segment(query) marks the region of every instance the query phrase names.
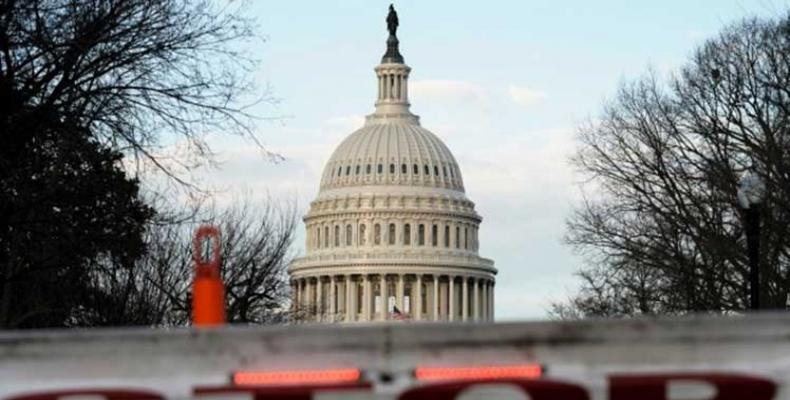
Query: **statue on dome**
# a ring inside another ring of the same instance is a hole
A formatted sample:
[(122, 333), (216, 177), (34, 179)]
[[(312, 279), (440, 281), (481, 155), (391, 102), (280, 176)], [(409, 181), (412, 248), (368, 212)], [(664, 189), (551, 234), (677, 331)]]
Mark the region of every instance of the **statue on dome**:
[(388, 30), (391, 36), (395, 36), (399, 23), (397, 13), (394, 8), (393, 4), (390, 4), (389, 11), (388, 15), (386, 19)]

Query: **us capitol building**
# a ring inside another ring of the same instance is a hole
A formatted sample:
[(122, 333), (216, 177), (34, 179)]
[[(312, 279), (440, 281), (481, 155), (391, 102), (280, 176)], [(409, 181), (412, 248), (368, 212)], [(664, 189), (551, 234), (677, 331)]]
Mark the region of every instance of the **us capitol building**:
[(421, 126), (418, 117), (410, 112), (408, 97), (409, 68), (400, 54), (396, 34), (399, 19), (391, 5), (387, 21), (389, 33), (386, 52), (376, 69), (378, 94), (374, 113), (367, 116), (364, 126), (352, 133), (340, 143), (325, 166), (318, 195), (304, 219), (306, 230), (306, 254), (289, 265), (293, 308), (306, 322), (354, 322), (400, 320), (427, 321), (486, 321), (494, 318), (494, 290), (496, 270), (492, 261), (478, 256), (478, 229), (481, 219), (474, 208), (474, 203), (466, 197), (460, 168), (447, 146), (435, 135)]

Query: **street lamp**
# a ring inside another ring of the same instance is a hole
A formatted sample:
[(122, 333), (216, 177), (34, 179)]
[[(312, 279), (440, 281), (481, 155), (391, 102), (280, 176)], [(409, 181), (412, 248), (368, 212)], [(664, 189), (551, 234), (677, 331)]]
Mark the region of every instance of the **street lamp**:
[(747, 171), (745, 175), (741, 178), (739, 187), (737, 193), (738, 202), (744, 211), (745, 215), (744, 225), (747, 242), (747, 249), (750, 272), (750, 309), (755, 310), (760, 310), (759, 284), (760, 280), (759, 261), (760, 231), (760, 207), (765, 195), (765, 185), (759, 177), (751, 171)]

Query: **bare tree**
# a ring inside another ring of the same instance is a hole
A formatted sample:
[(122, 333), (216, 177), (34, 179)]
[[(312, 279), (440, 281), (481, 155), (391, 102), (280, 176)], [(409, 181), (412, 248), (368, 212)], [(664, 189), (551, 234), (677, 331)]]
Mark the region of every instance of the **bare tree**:
[[(246, 3), (206, 0), (0, 0), (0, 328), (60, 327), (71, 312), (87, 307), (74, 301), (83, 290), (91, 265), (123, 265), (126, 270), (144, 250), (142, 234), (155, 213), (139, 196), (139, 170), (161, 172), (170, 177), (168, 184), (193, 192), (198, 188), (189, 173), (192, 167), (211, 162), (212, 152), (204, 139), (208, 132), (239, 134), (256, 141), (253, 118), (247, 107), (269, 99), (267, 93), (256, 92), (251, 78), (256, 62), (248, 56), (247, 43), (256, 38), (254, 22), (245, 13)], [(171, 143), (179, 143), (177, 155), (163, 151)]]
[[(33, 117), (38, 113), (56, 114), (90, 128), (92, 135), (113, 148), (130, 152), (167, 170), (166, 162), (158, 158), (154, 152), (163, 134), (180, 136), (199, 157), (211, 154), (202, 137), (208, 130), (241, 133), (254, 139), (250, 117), (238, 103), (253, 85), (248, 76), (255, 62), (246, 55), (241, 44), (254, 36), (253, 21), (243, 16), (243, 2), (220, 3), (206, 0), (6, 0), (0, 4), (0, 78), (3, 109), (18, 113), (13, 122), (26, 126), (8, 126), (16, 141), (32, 140), (35, 136), (23, 132), (41, 122)], [(265, 100), (260, 94), (251, 100)]]
[(582, 291), (567, 302), (554, 305), (554, 313), (561, 317), (700, 312), (731, 312), (745, 309), (748, 302), (748, 271), (741, 211), (735, 199), (739, 178), (750, 168), (767, 183), (768, 195), (764, 203), (761, 260), (763, 278), (760, 288), (763, 304), (770, 308), (784, 308), (790, 288), (790, 18), (774, 20), (750, 19), (727, 27), (720, 35), (700, 46), (688, 64), (665, 84), (653, 74), (621, 88), (615, 101), (606, 106), (600, 120), (579, 129), (579, 149), (572, 161), (584, 176), (591, 193), (568, 221), (567, 243), (585, 255), (590, 264), (579, 273), (583, 281)]
[(199, 210), (197, 214), (205, 216), (198, 222), (168, 223), (151, 226), (146, 235), (149, 252), (130, 268), (124, 268), (99, 262), (93, 267), (91, 289), (87, 294), (86, 307), (75, 314), (70, 323), (75, 326), (138, 325), (183, 326), (189, 324), (191, 307), (190, 296), (194, 265), (192, 258), (192, 235), (199, 224), (213, 224), (220, 228), (222, 245), (221, 254), (221, 271), (226, 290), (227, 319), (229, 323), (251, 323), (260, 324), (284, 322), (291, 318), (288, 302), (288, 282), (286, 269), (292, 257), (291, 248), (298, 219), (295, 206), (279, 206), (269, 201), (260, 207), (245, 199), (230, 208), (220, 211), (213, 207), (207, 210)]

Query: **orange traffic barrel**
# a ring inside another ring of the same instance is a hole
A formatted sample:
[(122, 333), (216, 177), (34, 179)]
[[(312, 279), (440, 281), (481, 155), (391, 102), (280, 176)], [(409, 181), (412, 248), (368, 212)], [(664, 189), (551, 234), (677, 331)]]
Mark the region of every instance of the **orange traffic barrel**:
[[(220, 237), (218, 228), (211, 226), (201, 226), (196, 232), (193, 242), (193, 256), (195, 267), (192, 291), (192, 325), (198, 327), (206, 327), (222, 325), (226, 322), (224, 287), (220, 272)], [(209, 260), (204, 260), (203, 253), (203, 245), (207, 238), (211, 243), (211, 256)]]

